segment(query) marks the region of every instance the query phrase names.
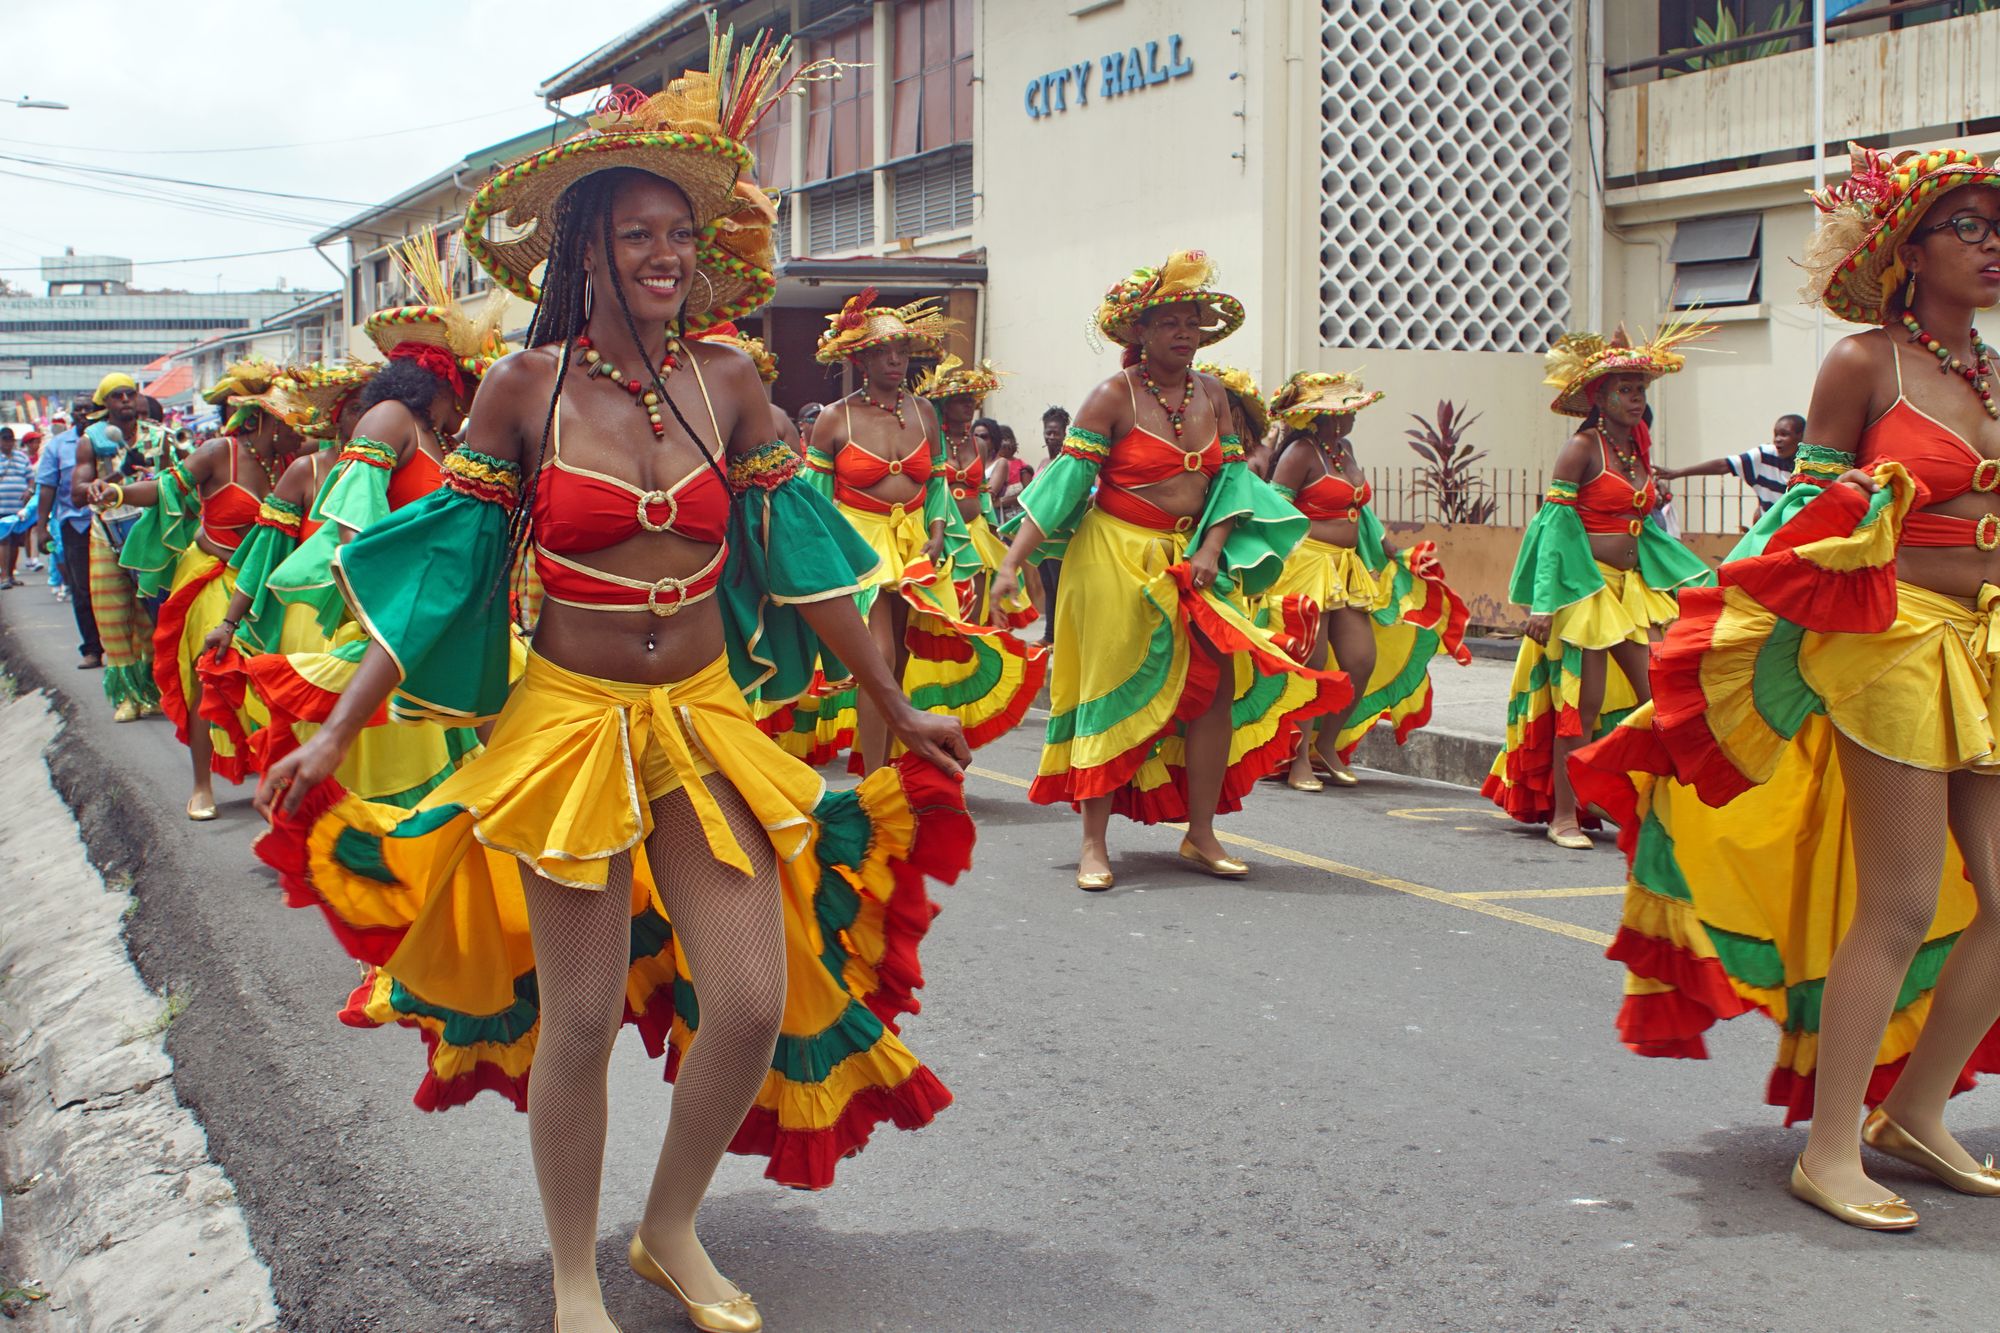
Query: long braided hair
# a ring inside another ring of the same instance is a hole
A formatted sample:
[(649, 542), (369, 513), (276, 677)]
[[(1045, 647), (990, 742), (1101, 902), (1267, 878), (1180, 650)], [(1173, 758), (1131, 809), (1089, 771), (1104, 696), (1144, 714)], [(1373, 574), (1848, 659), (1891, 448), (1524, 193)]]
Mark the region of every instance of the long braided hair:
[[(538, 303), (525, 340), (528, 348), (559, 343), (558, 365), (532, 474), (509, 521), (509, 552), (506, 570), (511, 570), (534, 530), (534, 502), (577, 337), (586, 330), (592, 299), (585, 251), (594, 236), (602, 250), (616, 305), (635, 346), (645, 345), (611, 256), (614, 236), (612, 202), (620, 185), (651, 175), (636, 168), (613, 168), (586, 176), (563, 192), (552, 211), (553, 238)], [(656, 394), (701, 453), (708, 467), (727, 485), (727, 475), (721, 463), (669, 394), (658, 366), (647, 363), (646, 370)], [(677, 340), (686, 340), (687, 314), (684, 303), (674, 332)], [(684, 290), (691, 274), (681, 276)]]

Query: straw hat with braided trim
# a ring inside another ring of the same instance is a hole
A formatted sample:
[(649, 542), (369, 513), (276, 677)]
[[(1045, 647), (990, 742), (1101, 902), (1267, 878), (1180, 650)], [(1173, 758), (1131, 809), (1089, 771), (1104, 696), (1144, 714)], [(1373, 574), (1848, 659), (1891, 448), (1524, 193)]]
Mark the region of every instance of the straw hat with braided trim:
[(332, 364), (316, 363), (290, 369), (272, 395), (271, 406), (300, 434), (308, 439), (323, 440), (335, 438), (341, 412), (360, 392), (380, 367), (378, 363), (345, 362)]
[(1590, 415), (1589, 391), (1592, 385), (1609, 376), (1619, 374), (1638, 374), (1650, 381), (1681, 370), (1686, 359), (1676, 348), (1711, 334), (1714, 328), (1695, 322), (1692, 315), (1686, 315), (1662, 327), (1651, 341), (1633, 345), (1622, 324), (1608, 340), (1596, 333), (1567, 333), (1545, 354), (1546, 384), (1560, 390), (1550, 409), (1559, 414), (1581, 418)]
[(768, 385), (774, 383), (778, 376), (777, 358), (761, 339), (744, 335), (732, 322), (724, 321), (708, 326), (688, 336), (704, 341), (732, 346), (749, 356), (763, 382)]
[(450, 236), (440, 252), (434, 228), (426, 227), (395, 247), (394, 258), (422, 301), (378, 310), (363, 323), (363, 330), (384, 356), (409, 355), (412, 348), (433, 348), (447, 356), (464, 375), (480, 376), (509, 349), (498, 332), (505, 310), (502, 301), (489, 297), (477, 315), (470, 314), (452, 290), (451, 272), (457, 267), (457, 236)]
[(1302, 372), (1294, 373), (1270, 398), (1270, 413), (1294, 429), (1305, 429), (1316, 417), (1332, 415), (1352, 415), (1382, 399), (1386, 395), (1380, 390), (1366, 390), (1357, 372)]
[(1247, 370), (1204, 362), (1195, 364), (1195, 371), (1212, 375), (1219, 380), (1248, 417), (1254, 437), (1261, 438), (1268, 428), (1270, 417), (1269, 407), (1261, 395), (1255, 379)]
[(821, 364), (833, 364), (873, 347), (896, 340), (908, 341), (915, 355), (936, 355), (941, 352), (943, 336), (957, 328), (959, 322), (943, 315), (931, 297), (899, 307), (875, 306), (879, 292), (871, 286), (846, 301), (841, 310), (828, 316), (829, 327), (820, 338), (814, 357)]
[(987, 359), (975, 366), (966, 366), (956, 355), (948, 354), (939, 363), (920, 376), (912, 391), (917, 396), (936, 401), (951, 397), (968, 396), (979, 402), (1000, 388), (1000, 374)]
[(737, 47), (732, 30), (719, 34), (711, 14), (709, 70), (687, 72), (650, 97), (628, 86), (618, 85), (599, 102), (586, 130), (560, 145), (534, 153), (502, 169), (474, 196), (463, 229), (470, 252), (501, 286), (530, 302), (540, 299), (534, 276), (553, 246), (557, 202), (565, 191), (589, 175), (614, 168), (637, 168), (671, 182), (687, 196), (700, 234), (696, 251), (698, 281), (688, 284), (686, 315), (710, 323), (746, 315), (768, 301), (775, 288), (775, 260), (771, 237), (777, 209), (749, 179), (755, 159), (745, 144), (770, 106), (800, 82), (840, 76), (841, 65), (823, 60), (786, 75), (792, 39), (761, 34)]
[(1246, 314), (1238, 298), (1213, 290), (1215, 267), (1203, 251), (1175, 251), (1160, 268), (1141, 268), (1110, 286), (1096, 311), (1095, 326), (1104, 337), (1127, 348), (1137, 345), (1139, 320), (1149, 310), (1169, 304), (1193, 304), (1204, 307), (1209, 318), (1203, 320), (1200, 345), (1206, 346), (1227, 337), (1242, 325)]
[(1890, 297), (1908, 276), (1896, 250), (1908, 240), (1937, 198), (1968, 183), (2000, 188), (2000, 168), (1985, 166), (1977, 155), (1956, 148), (1889, 156), (1850, 142), (1851, 175), (1843, 181), (1811, 196), (1821, 215), (1801, 263), (1809, 277), (1800, 294), (1808, 303), (1821, 303), (1836, 316), (1854, 323), (1875, 324), (1888, 320)]

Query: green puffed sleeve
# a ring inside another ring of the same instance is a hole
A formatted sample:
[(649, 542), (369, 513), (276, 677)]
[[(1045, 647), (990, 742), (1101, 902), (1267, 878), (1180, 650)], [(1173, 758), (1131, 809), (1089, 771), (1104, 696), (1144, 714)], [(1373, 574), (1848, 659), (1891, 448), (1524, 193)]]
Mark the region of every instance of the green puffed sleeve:
[(1379, 577), (1392, 560), (1386, 550), (1385, 531), (1381, 521), (1371, 507), (1362, 506), (1357, 521), (1357, 533), (1356, 550), (1369, 570)]
[(1724, 563), (1761, 555), (1773, 535), (1844, 474), (1857, 466), (1857, 455), (1852, 452), (1803, 443), (1797, 450), (1791, 484), (1785, 492), (1743, 536), (1729, 554)]
[(285, 607), (267, 589), (268, 578), (297, 548), (303, 508), (273, 494), (263, 497), (257, 518), (227, 563), (237, 571), (237, 592), (251, 595), (251, 603), (236, 631), (236, 642), (251, 653), (277, 652)]
[(169, 589), (179, 557), (193, 541), (199, 529), (201, 508), (199, 487), (178, 462), (157, 474), (157, 500), (134, 523), (119, 554), (119, 565), (133, 571), (140, 596), (164, 595)]
[(932, 448), (930, 475), (923, 489), (923, 514), (927, 534), (937, 522), (943, 521), (944, 533), (942, 560), (943, 569), (948, 571), (956, 564), (973, 557), (970, 535), (944, 475), (945, 456), (941, 438)]
[(1546, 615), (1586, 599), (1605, 585), (1575, 506), (1578, 484), (1556, 479), (1525, 533), (1510, 582), (1509, 601), (1528, 607), (1532, 615)]
[(729, 548), (718, 592), (732, 677), (741, 689), (770, 704), (797, 698), (809, 688), (816, 665), (822, 665), (830, 679), (846, 676), (846, 670), (826, 652), (797, 607), (802, 604), (853, 596), (880, 562), (878, 555), (809, 479), (809, 473), (789, 446), (775, 441), (732, 461), (728, 471), (733, 497), (729, 522)]
[(360, 533), (390, 513), (387, 491), (397, 462), (394, 450), (376, 441), (358, 435), (343, 449), (307, 516), (321, 524), (268, 578), (265, 585), (283, 605), (309, 605), (323, 634), (332, 635), (343, 620), (343, 603), (332, 573), (334, 558), (342, 543), (342, 529)]
[(1061, 557), (1090, 503), (1100, 468), (1111, 452), (1109, 437), (1073, 425), (1067, 432), (1058, 455), (1029, 482), (1018, 498), (1023, 513), (1000, 528), (1003, 537), (1012, 540), (1023, 518), (1034, 522), (1046, 539), (1030, 556), (1031, 564)]
[(1227, 580), (1249, 596), (1265, 592), (1282, 572), (1284, 562), (1309, 532), (1310, 522), (1275, 487), (1249, 470), (1239, 446), (1231, 451), (1232, 436), (1224, 439), (1225, 462), (1210, 486), (1207, 501), (1190, 540), (1190, 549), (1199, 546), (1212, 526), (1226, 521), (1235, 524), (1224, 544), (1217, 584)]
[(1703, 559), (1682, 542), (1669, 536), (1650, 513), (1644, 521), (1637, 539), (1637, 570), (1648, 586), (1661, 592), (1672, 592), (1686, 586), (1709, 586), (1715, 583), (1715, 573)]
[(834, 480), (835, 460), (832, 456), (816, 448), (808, 448), (802, 470), (802, 479), (805, 485), (831, 503), (834, 498)]
[(509, 549), (508, 520), (520, 486), (516, 466), (461, 447), (446, 459), (444, 485), (368, 527), (332, 553), (331, 574), (359, 625), (394, 659), (400, 679), (389, 705), (394, 719), (467, 726), (497, 715), (509, 690), (510, 599), (503, 583)]

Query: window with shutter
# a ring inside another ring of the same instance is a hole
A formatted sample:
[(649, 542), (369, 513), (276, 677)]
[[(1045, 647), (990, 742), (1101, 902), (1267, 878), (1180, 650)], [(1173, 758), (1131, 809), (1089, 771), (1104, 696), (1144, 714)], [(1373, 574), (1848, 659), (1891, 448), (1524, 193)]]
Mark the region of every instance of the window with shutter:
[(897, 167), (892, 182), (894, 236), (898, 238), (914, 238), (970, 226), (973, 218), (972, 150), (967, 146), (933, 153)]
[(808, 250), (814, 256), (873, 246), (875, 239), (874, 203), (872, 181), (868, 176), (813, 189), (808, 192)]

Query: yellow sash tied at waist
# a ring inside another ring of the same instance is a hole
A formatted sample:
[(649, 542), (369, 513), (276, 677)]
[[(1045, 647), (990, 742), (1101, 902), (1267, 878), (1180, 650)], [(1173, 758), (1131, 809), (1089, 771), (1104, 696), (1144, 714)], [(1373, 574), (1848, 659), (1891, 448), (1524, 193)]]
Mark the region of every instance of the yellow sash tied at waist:
[(423, 807), (456, 804), (476, 811), (478, 839), (489, 847), (510, 853), (549, 879), (579, 887), (600, 888), (606, 884), (609, 858), (634, 847), (652, 831), (651, 803), (676, 790), (686, 791), (715, 859), (748, 875), (752, 865), (703, 779), (719, 772), (738, 790), (771, 838), (776, 854), (789, 862), (804, 848), (822, 785), (814, 771), (782, 755), (756, 727), (722, 657), (686, 679), (655, 685), (601, 679), (570, 671), (530, 651), (524, 673), (497, 721), (483, 756), (430, 794)]

